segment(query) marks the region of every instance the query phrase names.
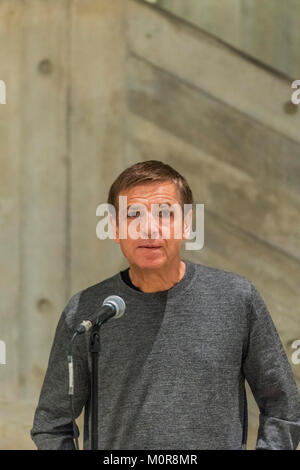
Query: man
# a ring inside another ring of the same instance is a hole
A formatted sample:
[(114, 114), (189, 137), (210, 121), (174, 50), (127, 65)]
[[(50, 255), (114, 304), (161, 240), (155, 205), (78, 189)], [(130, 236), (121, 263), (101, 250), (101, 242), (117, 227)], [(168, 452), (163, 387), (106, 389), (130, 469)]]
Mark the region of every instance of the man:
[[(137, 163), (123, 171), (110, 188), (108, 202), (116, 211), (116, 217), (111, 215), (115, 238), (129, 264), (127, 269), (77, 293), (69, 300), (59, 320), (39, 401), (35, 414), (31, 436), (39, 449), (74, 449), (72, 424), (69, 410), (67, 351), (74, 330), (82, 320), (96, 316), (99, 307), (108, 295), (117, 294), (126, 302), (126, 311), (122, 317), (105, 322), (100, 329), (101, 347), (99, 366), (99, 449), (246, 449), (247, 427), (247, 406), (244, 379), (248, 381), (260, 410), (260, 424), (255, 449), (296, 449), (300, 439), (300, 402), (298, 389), (280, 339), (265, 303), (254, 285), (241, 275), (181, 259), (180, 252), (182, 241), (188, 238), (191, 225), (191, 210), (182, 218), (168, 210), (171, 206), (179, 207), (193, 203), (192, 193), (185, 179), (171, 167), (155, 160)], [(74, 344), (74, 410), (77, 418), (85, 406), (84, 427), (84, 449), (91, 449), (90, 380), (91, 364), (89, 355), (87, 334), (79, 337)], [(127, 208), (124, 215), (119, 213), (119, 196), (127, 196)], [(154, 204), (161, 204), (166, 212), (158, 215), (151, 210)], [(119, 231), (125, 227), (131, 235), (122, 239)], [(183, 222), (181, 229), (181, 238), (174, 237), (179, 223)], [(168, 221), (171, 237), (162, 236)], [(138, 226), (140, 237), (133, 236)]]

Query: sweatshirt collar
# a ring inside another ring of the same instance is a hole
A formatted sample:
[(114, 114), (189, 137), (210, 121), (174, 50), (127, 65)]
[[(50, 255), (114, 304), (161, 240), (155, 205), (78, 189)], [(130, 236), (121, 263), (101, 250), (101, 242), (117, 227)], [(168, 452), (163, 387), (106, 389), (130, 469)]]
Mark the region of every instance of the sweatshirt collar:
[(117, 280), (121, 291), (137, 299), (148, 301), (146, 300), (164, 299), (167, 295), (169, 299), (179, 295), (181, 295), (185, 291), (195, 277), (195, 263), (184, 259), (183, 260), (186, 266), (186, 269), (183, 278), (179, 282), (175, 284), (169, 289), (157, 292), (146, 292), (140, 291), (135, 289), (130, 286), (122, 279), (121, 272), (117, 273)]

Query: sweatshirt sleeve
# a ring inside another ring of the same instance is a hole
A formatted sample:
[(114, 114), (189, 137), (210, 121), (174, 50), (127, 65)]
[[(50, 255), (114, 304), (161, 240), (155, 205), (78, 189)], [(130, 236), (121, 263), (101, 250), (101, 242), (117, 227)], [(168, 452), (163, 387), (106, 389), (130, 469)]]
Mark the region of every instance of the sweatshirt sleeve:
[(248, 342), (247, 351), (243, 364), (244, 375), (251, 389), (260, 411), (259, 418), (259, 426), (256, 446), (256, 450), (295, 450), (300, 440), (300, 397), (296, 382), (290, 365), (278, 333), (265, 303), (255, 286), (251, 282), (251, 306), (249, 318)]
[[(56, 329), (52, 346), (49, 357), (48, 365), (34, 417), (32, 429), (30, 431), (31, 437), (39, 450), (71, 450), (75, 449), (73, 438), (73, 429), (70, 408), (70, 398), (68, 393), (69, 385), (69, 375), (67, 358), (70, 341), (73, 334), (70, 324), (67, 320), (75, 315), (81, 292), (77, 292), (69, 301), (61, 315)], [(89, 396), (89, 371), (84, 346), (84, 335), (77, 337), (73, 344), (74, 392), (73, 398), (75, 418), (79, 416)]]

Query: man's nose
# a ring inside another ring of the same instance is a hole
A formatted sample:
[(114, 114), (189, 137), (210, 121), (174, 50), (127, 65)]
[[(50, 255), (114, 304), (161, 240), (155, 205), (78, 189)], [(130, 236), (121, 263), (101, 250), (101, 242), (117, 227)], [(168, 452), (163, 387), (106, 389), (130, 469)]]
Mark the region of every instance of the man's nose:
[(145, 214), (143, 214), (142, 219), (142, 228), (141, 232), (143, 238), (154, 238), (158, 237), (159, 233), (159, 217), (155, 216), (155, 214), (150, 211), (149, 211)]

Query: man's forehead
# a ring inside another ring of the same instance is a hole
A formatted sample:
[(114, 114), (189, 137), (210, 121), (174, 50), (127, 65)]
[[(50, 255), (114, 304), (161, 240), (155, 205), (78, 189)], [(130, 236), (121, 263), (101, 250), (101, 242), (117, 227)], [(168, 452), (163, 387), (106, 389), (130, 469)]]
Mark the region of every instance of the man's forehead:
[(120, 192), (119, 196), (127, 196), (127, 202), (129, 203), (133, 201), (140, 202), (147, 202), (168, 203), (175, 202), (179, 200), (179, 196), (177, 188), (174, 183), (157, 183), (151, 184), (140, 185)]

